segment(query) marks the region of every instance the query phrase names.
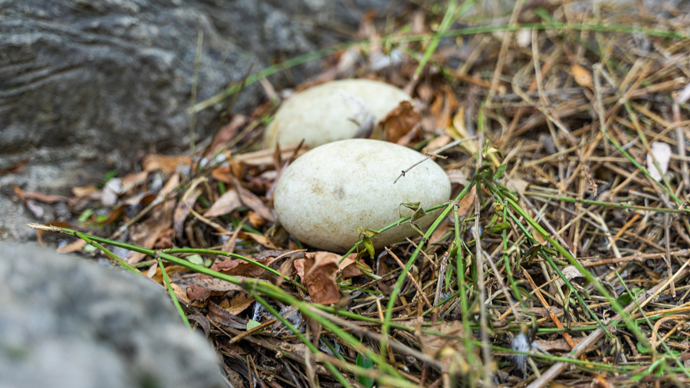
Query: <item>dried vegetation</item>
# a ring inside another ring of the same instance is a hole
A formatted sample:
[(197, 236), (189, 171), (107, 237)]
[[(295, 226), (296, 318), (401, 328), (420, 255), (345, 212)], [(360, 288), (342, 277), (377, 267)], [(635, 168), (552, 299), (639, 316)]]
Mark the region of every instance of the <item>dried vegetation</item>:
[[(100, 201), (110, 209), (84, 218), (85, 240), (102, 243), (120, 256), (132, 251), (125, 259), (140, 272), (169, 288), (188, 322), (204, 331), (223, 357), (223, 366), (233, 387), (303, 387), (353, 385), (451, 387), (457, 382), (474, 386), (539, 387), (688, 386), (690, 286), (687, 281), (690, 238), (688, 155), (684, 152), (690, 132), (690, 47), (688, 14), (662, 3), (654, 14), (635, 7), (629, 13), (581, 6), (517, 4), (510, 15), (490, 24), (475, 20), (456, 22), (468, 9), (454, 0), (444, 6), (422, 1), (403, 17), (381, 20), (367, 14), (351, 43), (287, 63), (286, 68), (313, 57), (326, 56), (324, 72), (295, 90), (337, 78), (366, 76), (399, 86), (416, 98), (417, 107), (402, 106), (383, 120), (373, 135), (434, 155), (453, 183), (452, 199), (425, 235), (374, 253), (364, 242), (344, 256), (306, 249), (276, 224), (271, 208), (272, 192), (281, 171), (305, 149), (261, 150), (261, 133), (276, 104), (268, 101), (248, 116), (234, 115), (211, 140), (196, 145), (197, 157), (149, 155), (141, 161), (141, 170), (101, 189), (76, 188), (71, 208), (80, 212)], [(260, 80), (269, 96), (279, 99), (266, 75), (280, 66), (248, 78), (248, 82)], [(28, 202), (42, 200), (33, 193), (17, 193)], [(84, 239), (60, 249), (83, 249)], [(447, 148), (453, 141), (472, 139)]]

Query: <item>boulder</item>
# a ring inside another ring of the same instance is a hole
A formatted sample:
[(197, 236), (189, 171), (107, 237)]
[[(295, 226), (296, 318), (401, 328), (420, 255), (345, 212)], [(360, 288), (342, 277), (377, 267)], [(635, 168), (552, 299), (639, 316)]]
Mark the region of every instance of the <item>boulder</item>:
[(0, 362), (0, 386), (21, 388), (48, 386), (56, 388), (194, 387), (219, 388), (226, 386), (220, 371), (219, 361), (209, 342), (200, 334), (191, 330), (184, 325), (163, 288), (152, 281), (118, 269), (105, 268), (75, 257), (60, 255), (47, 249), (30, 246), (13, 246), (0, 244)]
[[(0, 171), (25, 160), (31, 161), (10, 177), (0, 174), (0, 200), (0, 213), (13, 212), (17, 217), (4, 220), (0, 226), (0, 239), (26, 239), (30, 234), (21, 226), (32, 218), (6, 197), (12, 196), (11, 182), (26, 190), (68, 195), (71, 186), (96, 183), (109, 170), (129, 171), (133, 157), (140, 150), (178, 153), (189, 144), (190, 109), (198, 34), (203, 31), (203, 49), (200, 57), (197, 103), (206, 100), (242, 78), (253, 62), (255, 73), (275, 63), (353, 38), (340, 33), (345, 30), (354, 32), (359, 18), (369, 9), (384, 13), (389, 0), (352, 0), (347, 2), (323, 0), (66, 0), (2, 0), (0, 6)], [(319, 60), (268, 77), (277, 90), (292, 86), (321, 70)], [(224, 101), (196, 114), (197, 141), (205, 138), (217, 128), (218, 118), (228, 101)], [(236, 112), (247, 112), (264, 98), (264, 91), (255, 83), (242, 93), (235, 108)]]

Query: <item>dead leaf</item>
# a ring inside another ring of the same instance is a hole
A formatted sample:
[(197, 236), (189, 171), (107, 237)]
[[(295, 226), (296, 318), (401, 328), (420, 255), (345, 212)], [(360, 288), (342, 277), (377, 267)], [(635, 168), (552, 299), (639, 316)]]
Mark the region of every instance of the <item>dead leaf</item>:
[(191, 166), (191, 158), (188, 156), (169, 156), (154, 154), (146, 156), (143, 161), (142, 164), (144, 171), (149, 172), (160, 170), (166, 173), (171, 173), (176, 171), (179, 166)]
[(211, 290), (202, 286), (193, 285), (186, 287), (186, 294), (189, 300), (193, 301), (197, 300), (198, 301), (204, 301), (209, 298), (211, 294)]
[[(304, 262), (304, 275), (302, 278), (302, 283), (308, 290), (313, 303), (324, 304), (330, 304), (337, 303), (340, 298), (339, 290), (336, 281), (336, 276), (339, 269), (338, 261), (340, 260), (340, 256), (329, 252), (316, 252), (312, 253), (307, 253)], [(297, 269), (297, 261), (301, 261), (296, 259), (295, 266)]]
[(373, 273), (373, 270), (365, 263), (357, 260), (357, 253), (352, 253), (346, 257), (340, 262), (339, 267), (341, 271), (341, 278), (344, 279), (362, 275), (361, 267), (366, 268), (364, 269), (370, 273)]
[(208, 157), (214, 153), (218, 149), (223, 146), (227, 143), (237, 135), (238, 131), (247, 121), (246, 116), (238, 114), (234, 116), (230, 122), (222, 127), (218, 132), (212, 144), (209, 146), (208, 151), (203, 157)]
[[(452, 126), (447, 127), (446, 134), (456, 140), (461, 140), (466, 139), (470, 137), (467, 131), (465, 124), (465, 110), (462, 106), (457, 112), (452, 121)], [(475, 141), (465, 141), (459, 145), (471, 156), (475, 156), (478, 151), (477, 145)]]
[(404, 100), (399, 103), (399, 105), (392, 110), (383, 118), (379, 122), (384, 131), (386, 140), (390, 142), (396, 142), (409, 132), (419, 123), (420, 119), (419, 113), (417, 112), (409, 101)]
[(121, 193), (126, 193), (141, 184), (145, 182), (148, 176), (149, 172), (143, 170), (142, 172), (130, 174), (126, 176), (121, 179), (122, 188), (121, 189)]
[(253, 233), (241, 233), (242, 237), (247, 237), (252, 239), (260, 244), (265, 247), (276, 250), (281, 249), (281, 248), (277, 246), (270, 240), (267, 237), (263, 236)]
[(118, 206), (110, 212), (107, 218), (101, 221), (96, 221), (95, 223), (99, 225), (106, 225), (115, 222), (125, 211), (127, 206), (121, 205), (119, 206)]
[[(651, 145), (651, 155), (647, 153), (647, 169), (653, 179), (657, 181), (661, 181), (663, 176), (667, 173), (672, 152), (671, 148), (668, 144), (661, 142), (656, 142)], [(654, 163), (654, 158), (658, 164), (661, 171), (661, 175)]]
[(101, 190), (99, 189), (95, 186), (85, 186), (83, 187), (73, 187), (72, 190), (73, 195), (78, 198), (81, 198), (89, 196), (89, 197), (94, 196), (94, 198), (100, 198), (100, 196)]
[(266, 223), (266, 220), (255, 212), (251, 211), (249, 211), (247, 215), (249, 221), (252, 226), (256, 229), (256, 228), (260, 228), (262, 226)]
[[(241, 259), (229, 259), (215, 264), (210, 268), (213, 270), (225, 274), (235, 276), (241, 276), (249, 278), (256, 278), (260, 276), (264, 273), (265, 269), (264, 269), (246, 261)], [(276, 261), (276, 257), (272, 256), (253, 259), (256, 261), (266, 266), (269, 266)]]
[(182, 236), (184, 222), (189, 214), (191, 209), (194, 205), (199, 197), (203, 191), (199, 188), (191, 190), (187, 190), (176, 207), (173, 218), (173, 229), (177, 236)]
[[(186, 305), (190, 305), (191, 301), (187, 298), (187, 293), (178, 285), (174, 283), (170, 283), (171, 287), (172, 288), (174, 293), (178, 300), (182, 302)], [(166, 271), (168, 270), (166, 267)]]
[[(144, 248), (151, 249), (162, 234), (171, 227), (173, 213), (175, 206), (175, 200), (169, 200), (157, 206), (152, 210), (151, 215), (147, 220), (141, 223), (133, 225), (130, 232), (130, 243)], [(135, 264), (141, 261), (145, 257), (144, 253), (132, 252), (129, 256), (129, 264)]]
[(594, 89), (591, 72), (583, 67), (575, 63), (571, 64), (571, 70), (574, 78), (577, 83), (581, 86), (589, 88)]
[(209, 210), (204, 213), (204, 217), (216, 217), (228, 214), (242, 206), (238, 192), (234, 189), (229, 189), (213, 204)]
[[(575, 267), (571, 265), (561, 268), (561, 271), (567, 280), (571, 281), (575, 279), (583, 279), (584, 275)], [(560, 277), (556, 279), (555, 283), (557, 287), (562, 287), (565, 283)]]
[(243, 290), (241, 287), (229, 282), (219, 279), (215, 278), (211, 278), (205, 275), (198, 275), (197, 277), (186, 279), (184, 280), (185, 286), (193, 285), (197, 285), (202, 286), (211, 290), (212, 291), (222, 292), (233, 291), (239, 291)]
[(27, 164), (30, 160), (31, 159), (27, 159), (16, 163), (10, 167), (6, 169), (0, 169), (0, 176), (2, 175), (15, 173)]
[(247, 321), (241, 318), (240, 318), (219, 306), (211, 301), (208, 301), (208, 312), (209, 310), (208, 318), (222, 325), (232, 327), (236, 329), (244, 330), (246, 329)]
[(466, 173), (462, 170), (456, 169), (446, 171), (446, 172), (451, 183), (452, 184), (459, 184), (463, 186), (465, 186), (468, 184), (467, 179)]
[(213, 170), (211, 174), (213, 178), (217, 180), (227, 184), (231, 184), (233, 175), (230, 164), (226, 166), (222, 166), (217, 168)]
[(70, 253), (74, 252), (81, 251), (86, 244), (86, 241), (80, 239), (64, 246), (58, 248), (57, 251), (59, 253)]
[(234, 187), (238, 194), (241, 202), (246, 206), (250, 208), (255, 211), (259, 215), (269, 221), (274, 222), (275, 218), (271, 212), (261, 200), (260, 198), (249, 190), (243, 187), (237, 179), (233, 178), (233, 183)]
[(233, 297), (230, 301), (230, 306), (225, 309), (232, 314), (236, 315), (239, 314), (248, 308), (255, 300), (253, 296), (246, 292), (242, 291)]
[(445, 146), (450, 143), (451, 139), (448, 135), (440, 135), (431, 141), (424, 147), (423, 152), (427, 153), (430, 152), (432, 153), (437, 150)]
[(51, 203), (64, 202), (70, 202), (70, 198), (62, 196), (45, 194), (33, 192), (27, 192), (18, 187), (16, 184), (12, 184), (15, 193), (20, 199), (24, 201), (31, 200), (35, 200), (39, 202), (53, 204)]
[[(273, 149), (266, 149), (258, 151), (233, 156), (233, 160), (249, 166), (272, 166), (274, 162)], [(296, 149), (298, 149), (299, 145), (292, 145), (294, 146), (281, 147), (281, 159), (285, 160), (293, 155)], [(296, 157), (300, 156), (309, 150), (304, 144), (299, 149)]]
[(461, 219), (467, 217), (467, 216), (473, 208), (473, 204), (476, 197), (476, 186), (473, 186), (471, 190), (461, 199), (458, 205), (458, 214)]

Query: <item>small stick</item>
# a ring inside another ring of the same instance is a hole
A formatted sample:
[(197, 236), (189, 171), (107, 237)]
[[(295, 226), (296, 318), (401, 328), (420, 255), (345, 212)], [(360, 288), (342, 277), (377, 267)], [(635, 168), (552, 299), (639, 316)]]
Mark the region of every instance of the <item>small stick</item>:
[(463, 139), (457, 140), (445, 146), (440, 148), (433, 153), (428, 152), (425, 158), (414, 164), (407, 169), (402, 171), (400, 175), (396, 179), (393, 183), (395, 184), (399, 179), (403, 177), (411, 170), (415, 167), (434, 156), (439, 157), (441, 156), (437, 155), (448, 149), (458, 145), (466, 141), (472, 140), (477, 138), (477, 136), (472, 136), (474, 137), (470, 137)]

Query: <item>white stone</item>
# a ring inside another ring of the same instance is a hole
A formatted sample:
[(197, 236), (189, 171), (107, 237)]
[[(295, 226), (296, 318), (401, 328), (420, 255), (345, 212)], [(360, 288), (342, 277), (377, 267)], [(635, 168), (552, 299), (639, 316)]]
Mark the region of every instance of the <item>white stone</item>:
[[(448, 201), (451, 188), (449, 180), (443, 169), (431, 160), (424, 161), (394, 183), (402, 171), (425, 158), (422, 154), (405, 147), (382, 141), (366, 139), (349, 139), (323, 145), (302, 155), (285, 170), (278, 182), (274, 197), (274, 207), (280, 222), (291, 235), (310, 246), (336, 252), (348, 251), (360, 238), (357, 228), (378, 230), (400, 219), (400, 212), (403, 217), (413, 214), (412, 210), (400, 206), (401, 203), (421, 202), (421, 206), (425, 209)], [(407, 222), (373, 237), (372, 241), (377, 248), (401, 241), (416, 234), (411, 225)], [(415, 222), (422, 229), (430, 225), (439, 213), (438, 209)]]
[(335, 141), (353, 138), (358, 133), (360, 126), (373, 125), (405, 100), (410, 100), (409, 96), (399, 89), (386, 83), (364, 79), (351, 79), (331, 82), (310, 88), (291, 97), (284, 102), (267, 128), (264, 135), (264, 143), (267, 148), (273, 148), (278, 141), (281, 146), (295, 145), (304, 139), (306, 145), (312, 148)]

